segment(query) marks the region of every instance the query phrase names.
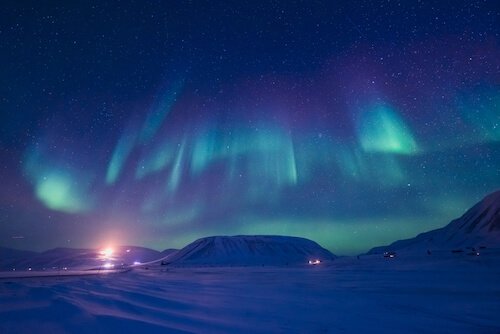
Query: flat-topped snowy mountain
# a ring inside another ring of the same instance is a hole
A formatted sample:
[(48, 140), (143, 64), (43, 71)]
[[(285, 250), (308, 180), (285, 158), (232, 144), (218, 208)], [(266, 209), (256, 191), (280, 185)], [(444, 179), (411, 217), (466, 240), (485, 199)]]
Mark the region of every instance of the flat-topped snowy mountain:
[(442, 228), (423, 233), (411, 239), (397, 241), (387, 246), (376, 247), (370, 250), (367, 254), (378, 254), (388, 251), (403, 251), (416, 252), (430, 250), (449, 250), (469, 247), (470, 248), (500, 248), (500, 191), (496, 191), (486, 197), (471, 208), (459, 218), (454, 220)]
[(269, 236), (265, 235), (251, 236), (246, 236), (215, 236), (198, 239), (167, 258), (166, 261), (175, 265), (211, 265), (224, 266), (231, 265), (244, 266), (267, 265), (287, 265), (306, 264), (310, 260), (318, 259), (322, 261), (335, 259), (335, 255), (323, 248), (315, 242), (305, 238), (282, 236)]

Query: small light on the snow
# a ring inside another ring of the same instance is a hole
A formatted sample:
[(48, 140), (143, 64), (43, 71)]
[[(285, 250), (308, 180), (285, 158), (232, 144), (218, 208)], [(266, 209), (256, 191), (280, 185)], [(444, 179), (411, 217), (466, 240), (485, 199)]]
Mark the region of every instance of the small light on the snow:
[(132, 250), (129, 249), (127, 249), (126, 252), (128, 253)]
[(384, 252), (384, 257), (387, 258), (395, 258), (396, 256), (396, 252), (390, 251), (392, 252)]
[(30, 267), (29, 266), (28, 271), (32, 271), (32, 268)]
[(138, 261), (134, 261), (133, 263), (134, 265), (138, 265), (142, 263)]
[(105, 267), (103, 268), (109, 269), (114, 267), (114, 264), (109, 263), (105, 263), (103, 266)]
[(309, 264), (314, 265), (320, 264), (322, 262), (318, 259), (314, 259), (316, 260), (309, 260)]
[(66, 271), (68, 268), (66, 267), (61, 268)]

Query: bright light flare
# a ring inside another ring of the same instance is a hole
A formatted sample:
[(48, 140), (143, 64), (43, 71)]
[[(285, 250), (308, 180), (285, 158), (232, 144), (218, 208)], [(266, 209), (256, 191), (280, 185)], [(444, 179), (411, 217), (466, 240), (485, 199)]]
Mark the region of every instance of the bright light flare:
[(307, 262), (311, 265), (317, 265), (321, 263), (322, 262), (318, 259), (314, 259), (316, 260), (310, 260)]
[(113, 255), (114, 251), (113, 248), (109, 247), (107, 248), (106, 248), (102, 250), (101, 250), (100, 254), (105, 258), (109, 258)]

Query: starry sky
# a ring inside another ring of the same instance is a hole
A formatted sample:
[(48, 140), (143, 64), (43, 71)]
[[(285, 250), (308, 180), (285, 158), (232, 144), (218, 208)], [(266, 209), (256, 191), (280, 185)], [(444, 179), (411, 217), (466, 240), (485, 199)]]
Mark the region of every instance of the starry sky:
[(37, 250), (55, 247), (95, 247), (105, 244), (135, 244), (158, 249), (181, 247), (199, 237), (223, 234), (281, 234), (311, 238), (337, 254), (353, 254), (447, 224), (488, 193), (500, 188), (500, 16), (496, 1), (460, 0), (420, 1), (113, 1), (75, 2), (5, 1), (0, 16), (0, 181), (0, 246)]

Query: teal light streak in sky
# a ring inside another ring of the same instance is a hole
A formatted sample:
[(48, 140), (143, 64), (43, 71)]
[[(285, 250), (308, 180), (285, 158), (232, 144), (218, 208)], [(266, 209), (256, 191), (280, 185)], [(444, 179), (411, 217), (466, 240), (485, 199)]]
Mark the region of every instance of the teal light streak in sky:
[(296, 164), (294, 148), (291, 136), (286, 130), (277, 127), (270, 126), (254, 131), (240, 131), (238, 135), (233, 141), (229, 148), (231, 156), (248, 156), (248, 172), (256, 182), (266, 181), (278, 187), (285, 185), (295, 185), (298, 181), (298, 176)]
[(213, 129), (206, 131), (195, 139), (190, 158), (191, 175), (195, 177), (199, 175), (217, 160), (228, 160), (228, 177), (232, 179), (237, 176), (244, 175), (256, 183), (265, 181), (276, 186), (297, 184), (299, 175), (296, 163), (295, 151), (291, 135), (286, 129), (266, 124), (261, 124), (256, 128), (238, 127), (229, 132), (220, 132)]
[(179, 91), (183, 88), (183, 81), (179, 80), (173, 84), (171, 88), (164, 94), (156, 107), (151, 111), (149, 113), (144, 123), (139, 135), (139, 143), (143, 144), (149, 141), (154, 138), (157, 133), (176, 102), (179, 95)]
[(136, 135), (130, 132), (121, 137), (118, 142), (116, 146), (111, 159), (108, 166), (106, 176), (106, 184), (110, 185), (115, 183), (119, 177), (122, 170), (123, 169), (128, 157), (132, 151), (134, 147), (136, 139)]
[(284, 163), (286, 166), (286, 180), (291, 182), (290, 183), (294, 185), (297, 184), (298, 180), (298, 175), (295, 154), (294, 147), (291, 136), (290, 134), (287, 138), (287, 142), (284, 154), (285, 155), (285, 159)]
[(186, 142), (185, 138), (181, 144), (180, 144), (174, 164), (171, 171), (169, 179), (168, 178), (167, 189), (168, 193), (174, 193), (177, 189), (181, 181), (183, 163), (184, 153)]
[(300, 182), (305, 183), (318, 176), (318, 171), (331, 171), (335, 169), (339, 158), (344, 146), (345, 145), (340, 143), (331, 136), (318, 136), (318, 134), (310, 135), (301, 134), (295, 141), (294, 150), (295, 167), (297, 172), (297, 178), (300, 174)]
[(165, 141), (154, 150), (143, 158), (140, 163), (137, 167), (135, 177), (136, 175), (136, 179), (141, 179), (148, 175), (159, 172), (166, 168), (170, 164), (174, 158), (174, 151), (172, 147)]
[[(157, 107), (148, 114), (140, 131), (128, 131), (120, 138), (114, 151), (106, 173), (106, 182), (108, 185), (113, 184), (117, 181), (123, 169), (130, 154), (136, 146), (145, 144), (153, 139), (160, 129), (166, 117), (169, 113), (177, 100), (178, 94), (183, 85), (183, 81), (177, 81), (163, 96)], [(150, 173), (156, 172), (164, 168), (169, 161), (170, 157), (170, 152), (161, 148), (143, 161), (136, 169), (136, 178), (140, 179)]]
[(369, 152), (381, 152), (410, 155), (418, 152), (418, 146), (416, 141), (410, 130), (401, 117), (396, 112), (386, 105), (378, 105), (363, 111), (358, 126), (358, 136), (360, 144), (364, 151)]
[(201, 136), (197, 137), (194, 146), (192, 153), (191, 160), (191, 174), (195, 176), (199, 175), (220, 153), (221, 148), (218, 148), (216, 133), (211, 131), (206, 130)]

